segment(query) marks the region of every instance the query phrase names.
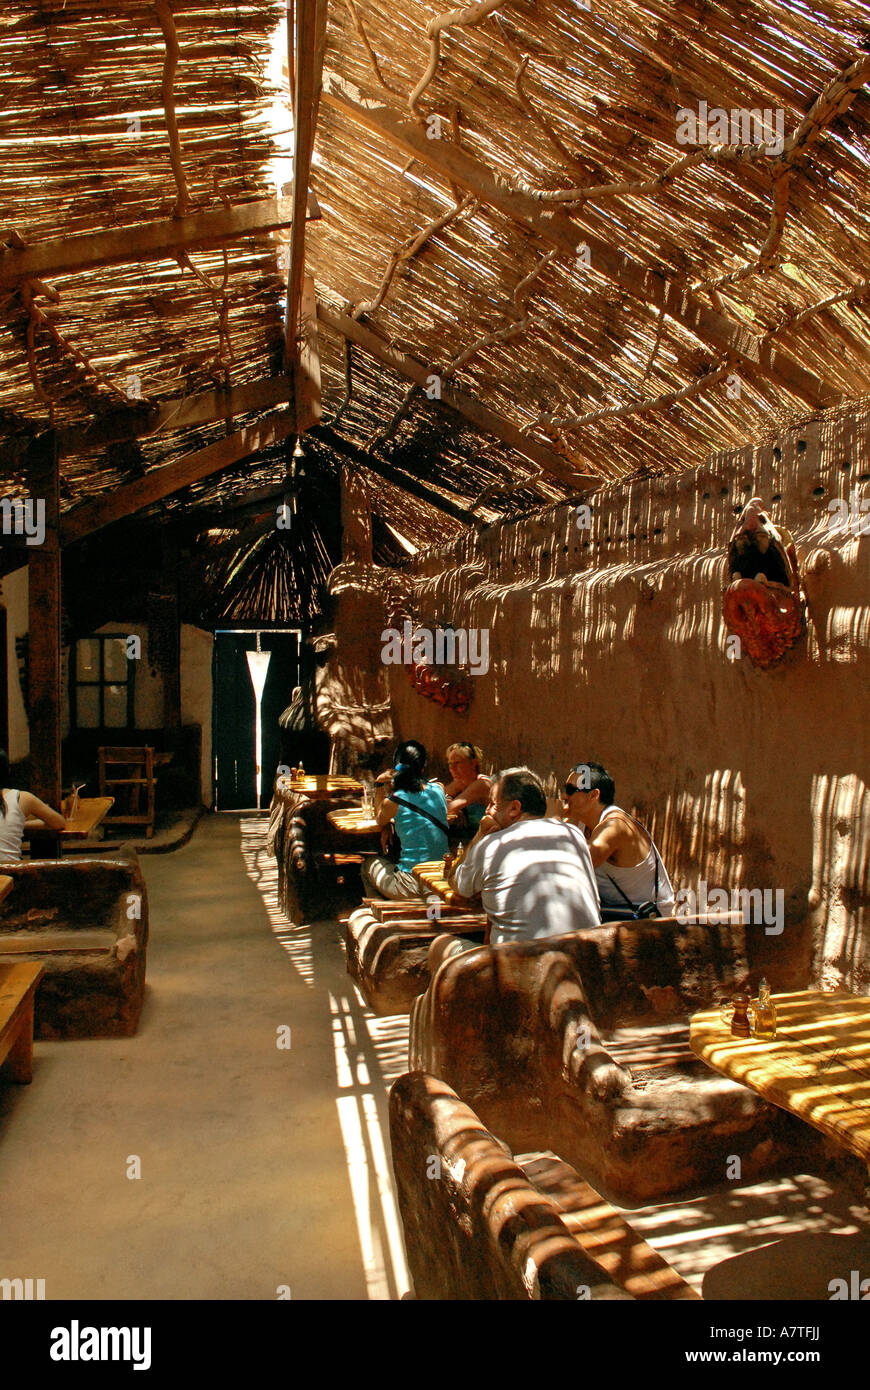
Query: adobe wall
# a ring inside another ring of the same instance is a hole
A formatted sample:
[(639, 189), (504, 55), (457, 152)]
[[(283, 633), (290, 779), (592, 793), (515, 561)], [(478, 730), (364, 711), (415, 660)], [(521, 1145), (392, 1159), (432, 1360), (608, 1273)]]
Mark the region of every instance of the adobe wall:
[[(473, 679), (474, 700), (464, 716), (439, 707), (410, 688), (403, 667), (372, 662), (372, 591), (380, 591), (387, 625), (394, 608), (389, 575), (376, 571), (368, 581), (366, 633), (360, 631), (361, 605), (355, 605), (353, 632), (337, 621), (338, 654), (366, 653), (367, 669), (355, 672), (355, 690), (390, 691), (394, 735), (420, 738), (435, 755), (457, 738), (477, 742), (494, 767), (523, 761), (559, 785), (571, 763), (601, 760), (615, 776), (618, 801), (648, 820), (678, 885), (783, 889), (786, 927), (781, 937), (749, 928), (754, 964), (767, 966), (775, 988), (816, 976), (870, 993), (870, 914), (868, 910), (868, 845), (870, 765), (870, 536), (832, 531), (827, 502), (852, 491), (870, 497), (870, 408), (839, 420), (829, 415), (767, 444), (722, 456), (690, 474), (612, 485), (591, 497), (591, 530), (578, 529), (576, 506), (561, 505), (532, 519), (466, 534), (451, 547), (417, 556), (399, 577), (418, 624), (490, 630), (490, 671)], [(729, 660), (722, 611), (725, 548), (738, 514), (754, 494), (794, 536), (808, 601), (808, 636), (773, 671), (758, 670), (747, 657)]]

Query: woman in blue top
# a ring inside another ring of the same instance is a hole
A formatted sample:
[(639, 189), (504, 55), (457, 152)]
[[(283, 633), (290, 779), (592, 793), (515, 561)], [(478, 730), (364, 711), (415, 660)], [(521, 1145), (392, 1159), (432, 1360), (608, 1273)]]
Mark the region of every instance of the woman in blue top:
[(375, 812), (378, 825), (385, 827), (394, 822), (401, 849), (398, 865), (382, 856), (363, 862), (361, 871), (366, 892), (371, 896), (378, 894), (391, 899), (420, 898), (419, 888), (411, 871), (416, 864), (442, 860), (448, 848), (447, 823), (447, 804), (443, 787), (437, 781), (425, 782), (423, 776), (427, 761), (427, 751), (418, 741), (401, 742), (396, 750), (394, 770), (380, 775), (375, 795)]

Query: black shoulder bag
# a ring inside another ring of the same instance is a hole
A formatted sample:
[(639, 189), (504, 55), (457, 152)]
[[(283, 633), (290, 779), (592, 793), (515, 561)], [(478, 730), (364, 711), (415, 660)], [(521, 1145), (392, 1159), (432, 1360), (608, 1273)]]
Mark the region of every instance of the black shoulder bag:
[(609, 922), (629, 920), (642, 920), (661, 917), (657, 902), (659, 882), (659, 870), (660, 856), (651, 835), (635, 818), (623, 813), (649, 836), (655, 859), (654, 900), (634, 905), (618, 884), (605, 869), (604, 874), (629, 907), (627, 912), (621, 908), (601, 907), (601, 922)]

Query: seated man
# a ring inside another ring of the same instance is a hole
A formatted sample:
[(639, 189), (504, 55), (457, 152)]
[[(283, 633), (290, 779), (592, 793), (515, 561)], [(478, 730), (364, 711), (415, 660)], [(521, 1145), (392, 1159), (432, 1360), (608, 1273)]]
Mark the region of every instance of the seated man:
[(496, 780), (488, 809), (462, 863), (450, 875), (451, 884), (466, 898), (479, 893), (490, 924), (489, 939), (492, 944), (561, 935), (600, 925), (599, 900), (591, 858), (584, 834), (572, 825), (545, 818), (546, 798), (540, 779), (528, 768), (515, 768), (502, 771)]
[(600, 763), (575, 764), (565, 782), (566, 822), (585, 829), (600, 894), (603, 918), (611, 921), (646, 902), (655, 903), (662, 918), (673, 916), (675, 903), (674, 890), (660, 855), (647, 830), (633, 817), (614, 804), (615, 792), (614, 782)]

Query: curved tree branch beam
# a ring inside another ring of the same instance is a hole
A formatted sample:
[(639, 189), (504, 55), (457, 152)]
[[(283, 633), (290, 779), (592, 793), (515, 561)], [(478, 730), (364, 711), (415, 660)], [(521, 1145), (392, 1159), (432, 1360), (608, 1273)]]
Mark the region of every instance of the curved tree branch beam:
[(173, 17), (167, 0), (157, 0), (155, 6), (166, 46), (161, 89), (170, 147), (170, 161), (178, 192), (175, 216), (182, 217), (189, 211), (190, 199), (182, 159), (180, 139), (175, 111), (174, 92), (174, 81), (180, 53)]
[[(536, 123), (560, 155), (570, 164), (576, 167), (582, 167), (580, 159), (569, 150), (545, 116), (537, 109), (522, 84), (522, 79), (530, 60), (530, 55), (521, 52), (508, 33), (500, 16), (496, 13), (494, 20), (506, 47), (517, 65), (514, 74), (514, 83), (519, 101), (529, 117)], [(585, 130), (579, 133), (585, 134)]]
[(544, 415), (539, 418), (539, 424), (573, 429), (603, 420), (622, 418), (648, 413), (694, 397), (712, 388), (733, 369), (734, 364), (730, 358), (681, 390), (669, 392), (628, 405), (591, 412), (584, 415), (564, 417)]
[(413, 116), (419, 117), (419, 101), (423, 94), (435, 77), (440, 56), (440, 37), (442, 33), (455, 28), (475, 26), (508, 1), (506, 0), (480, 0), (478, 3), (455, 10), (449, 11), (431, 20), (427, 26), (427, 33), (429, 40), (429, 60), (425, 71), (408, 99), (409, 110)]
[(555, 247), (543, 256), (535, 268), (514, 288), (513, 299), (517, 312), (521, 316), (517, 322), (481, 337), (462, 353), (451, 361), (439, 374), (442, 379), (447, 379), (458, 371), (474, 356), (485, 348), (494, 344), (511, 340), (527, 329), (531, 323), (531, 318), (527, 312), (527, 304), (532, 284), (558, 253)]
[(392, 254), (380, 286), (374, 298), (361, 303), (351, 312), (351, 317), (357, 320), (364, 315), (373, 314), (382, 304), (398, 267), (401, 263), (412, 259), (434, 235), (452, 223), (465, 210), (478, 207), (477, 199), (470, 195), (460, 201), (456, 206), (432, 221), (398, 251)]
[(401, 95), (400, 90), (387, 81), (383, 76), (378, 59), (370, 42), (355, 4), (353, 0), (345, 0), (356, 31), (366, 51), (373, 74), (381, 87), (390, 94), (397, 96)]

